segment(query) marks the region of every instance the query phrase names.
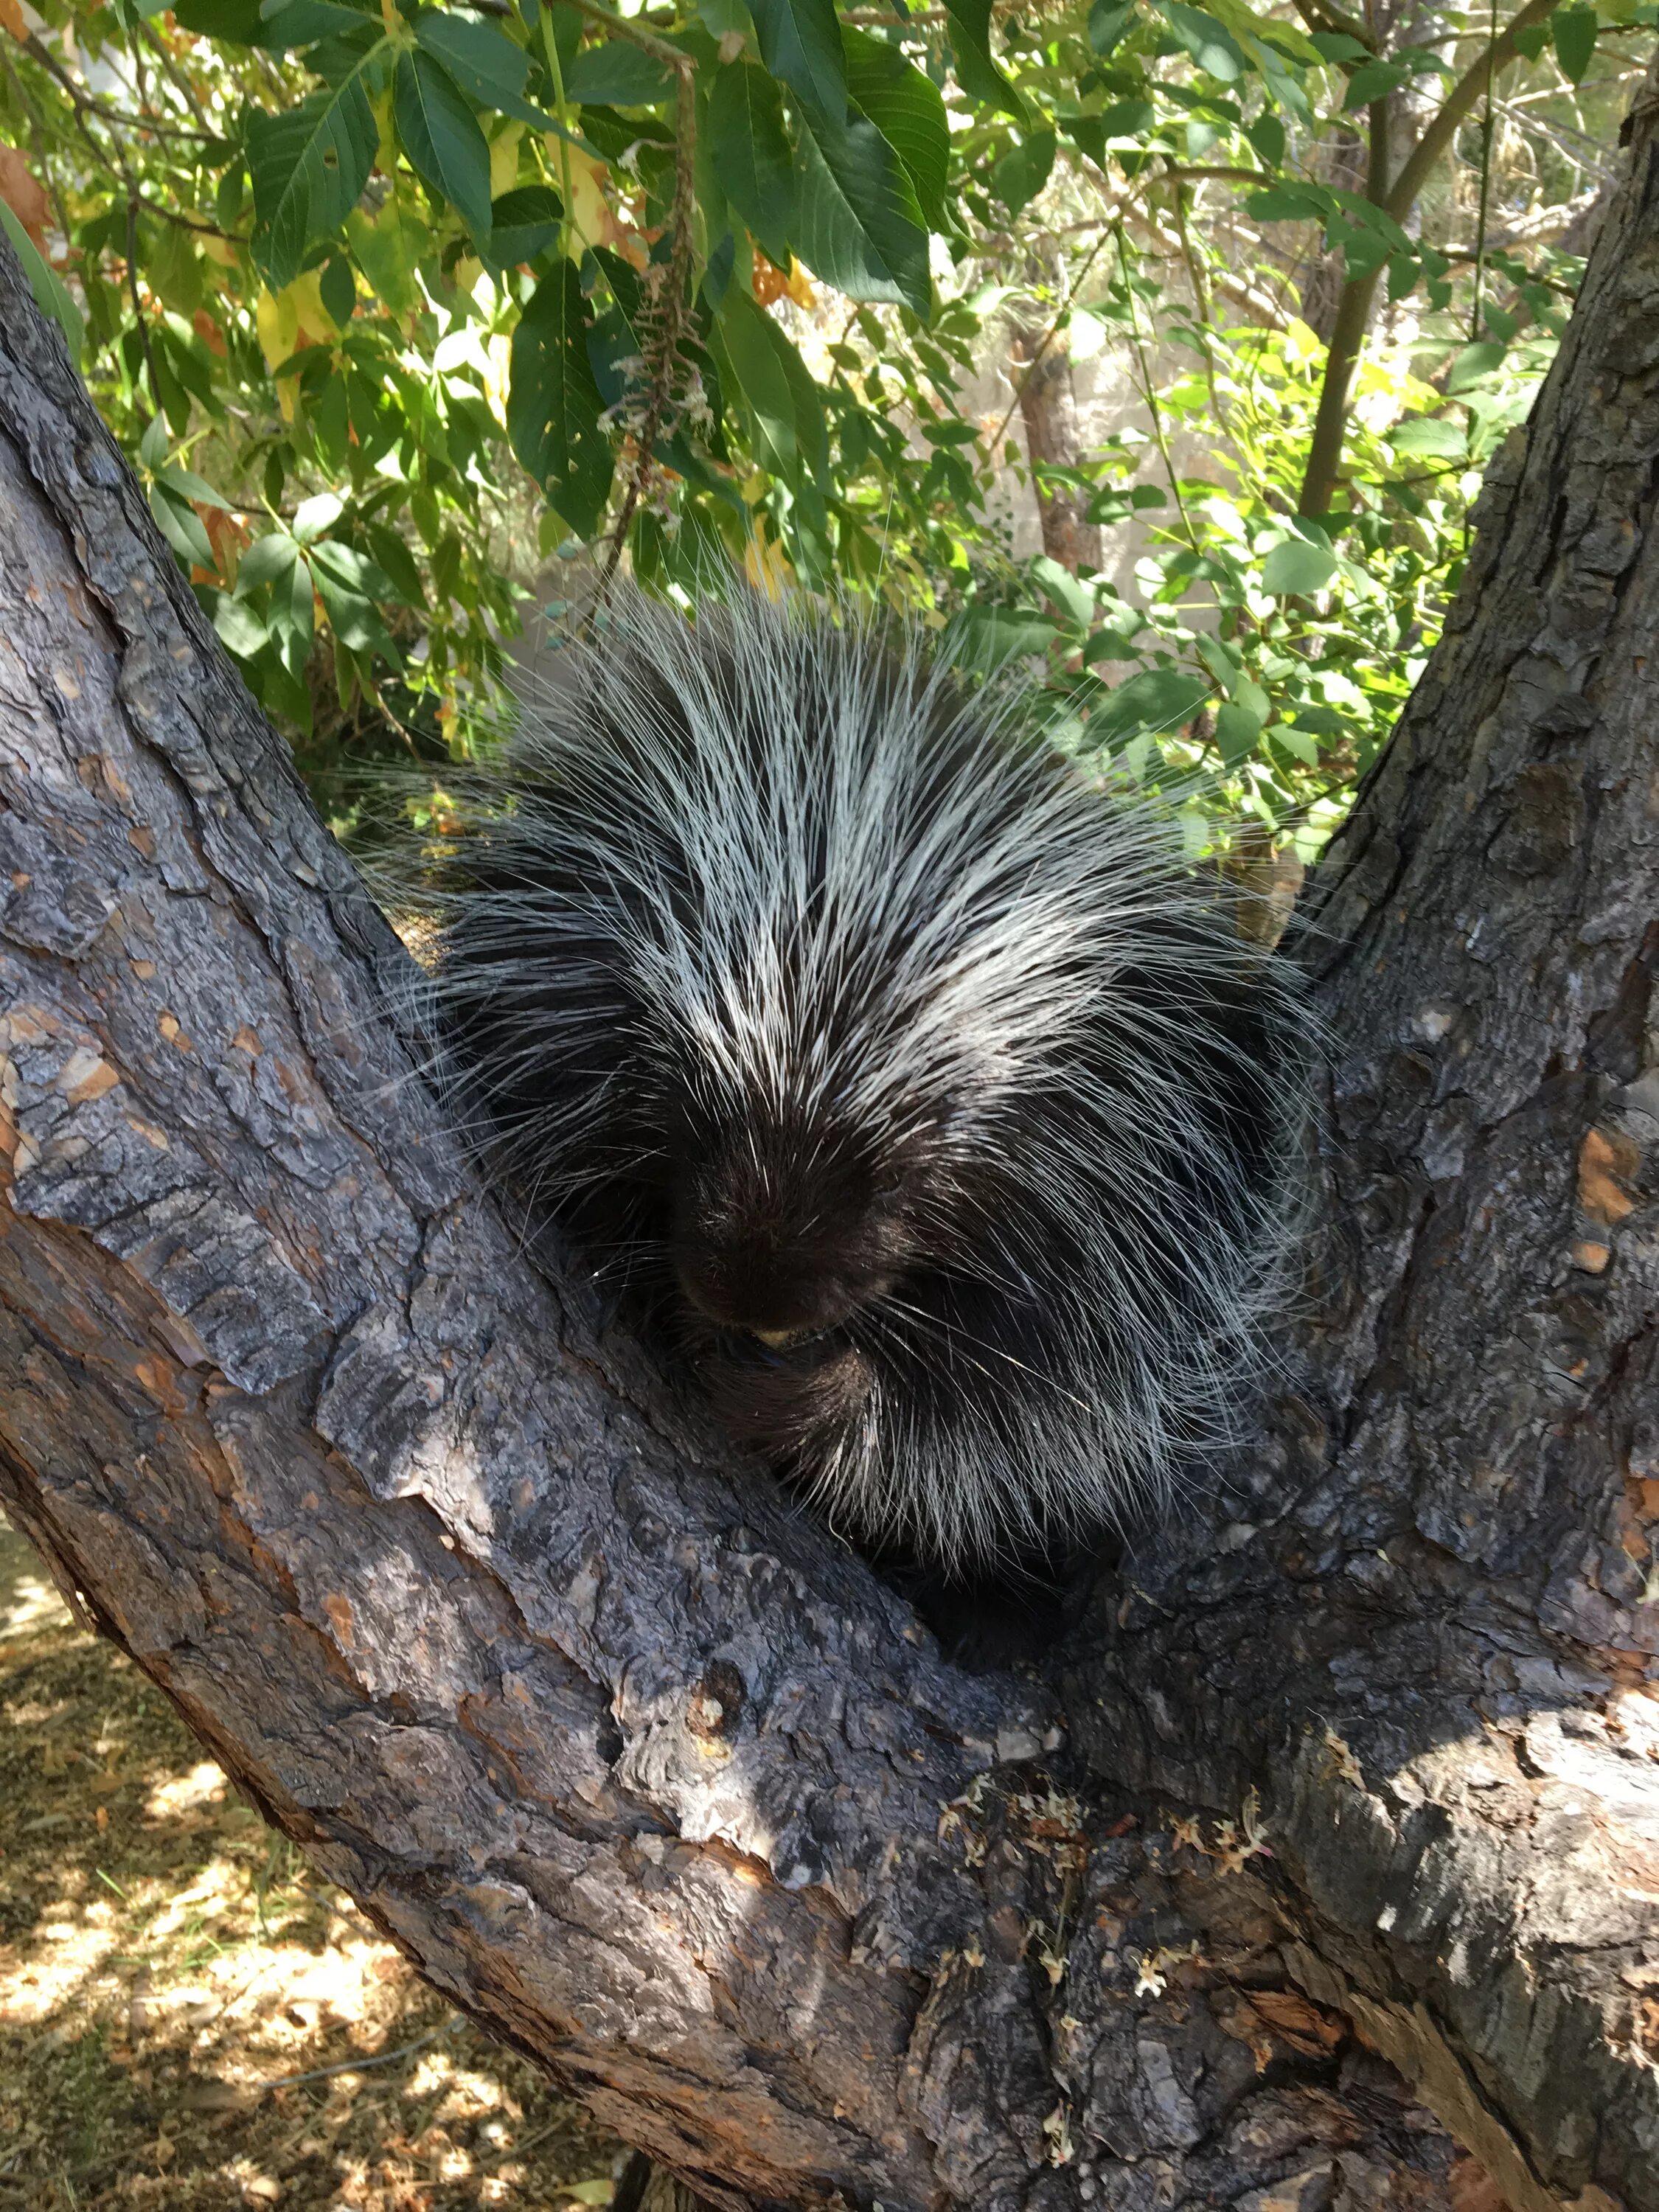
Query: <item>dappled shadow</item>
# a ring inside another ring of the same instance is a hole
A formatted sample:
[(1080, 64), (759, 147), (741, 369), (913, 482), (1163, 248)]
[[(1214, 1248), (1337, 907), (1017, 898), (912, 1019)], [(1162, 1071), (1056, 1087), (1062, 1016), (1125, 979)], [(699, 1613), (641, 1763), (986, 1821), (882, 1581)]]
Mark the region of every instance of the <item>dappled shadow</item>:
[(454, 2212), (495, 2204), (601, 2203), (608, 2199), (617, 2147), (529, 2066), (461, 2021), (294, 1848), (243, 1804), (133, 1662), (77, 1627), (27, 1547), (0, 1522), (0, 2211), (85, 2212), (116, 2205), (195, 2212), (265, 2204), (381, 2212)]

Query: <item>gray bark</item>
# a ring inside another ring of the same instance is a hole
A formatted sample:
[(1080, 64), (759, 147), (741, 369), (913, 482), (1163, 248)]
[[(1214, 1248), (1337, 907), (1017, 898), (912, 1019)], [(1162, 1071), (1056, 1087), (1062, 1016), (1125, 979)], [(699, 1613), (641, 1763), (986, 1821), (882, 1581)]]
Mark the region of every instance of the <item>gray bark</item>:
[(1566, 346), (1519, 447), (1496, 468), (1449, 635), (1314, 891), (1312, 957), (1334, 1030), (1328, 1240), (1302, 1329), (1301, 1364), (1222, 1510), (1146, 1542), (1102, 1588), (1050, 1682), (955, 1672), (892, 1595), (760, 1478), (714, 1468), (673, 1401), (524, 1256), (467, 1179), (377, 1003), (375, 971), (402, 957), (230, 670), (7, 251), (0, 249), (0, 1498), (90, 1613), (169, 1693), (229, 1772), (440, 1985), (713, 2203), (1289, 2208), (1492, 2203), (1451, 2128), (1514, 2207), (1659, 2207), (1659, 1454), (1651, 1379), (1658, 1252), (1644, 1154), (1659, 1127), (1647, 978), (1659, 937), (1659, 799), (1646, 699), (1659, 592), (1659, 161), (1646, 115)]

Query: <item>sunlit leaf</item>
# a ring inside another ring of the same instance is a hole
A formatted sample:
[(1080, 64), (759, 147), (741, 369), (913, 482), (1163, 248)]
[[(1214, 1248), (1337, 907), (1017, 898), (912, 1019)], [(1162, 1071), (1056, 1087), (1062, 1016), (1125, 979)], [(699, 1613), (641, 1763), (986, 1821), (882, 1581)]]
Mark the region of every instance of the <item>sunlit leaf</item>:
[(1336, 557), (1328, 548), (1299, 538), (1286, 538), (1269, 551), (1262, 566), (1261, 589), (1270, 596), (1303, 596), (1315, 593), (1322, 589), (1336, 572)]

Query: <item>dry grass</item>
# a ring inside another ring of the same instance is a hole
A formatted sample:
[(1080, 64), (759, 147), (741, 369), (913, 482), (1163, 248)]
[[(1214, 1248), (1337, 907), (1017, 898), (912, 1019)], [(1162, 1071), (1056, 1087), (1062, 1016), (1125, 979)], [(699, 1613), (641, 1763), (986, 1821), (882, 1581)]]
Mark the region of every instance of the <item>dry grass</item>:
[(289, 2212), (455, 2212), (498, 2205), (523, 2212), (607, 2203), (618, 2148), (522, 2061), (460, 2020), (257, 1813), (242, 1805), (154, 1687), (125, 1656), (76, 1627), (26, 1546), (0, 1520), (0, 2212), (219, 2212), (282, 2204)]

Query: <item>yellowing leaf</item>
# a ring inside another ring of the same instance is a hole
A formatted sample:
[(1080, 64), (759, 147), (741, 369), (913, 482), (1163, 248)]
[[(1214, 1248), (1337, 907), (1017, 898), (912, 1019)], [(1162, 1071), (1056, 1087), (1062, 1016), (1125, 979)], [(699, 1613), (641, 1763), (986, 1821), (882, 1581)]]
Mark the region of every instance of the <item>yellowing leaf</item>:
[(298, 310), (289, 294), (274, 295), (262, 289), (256, 309), (256, 322), (258, 337), (268, 367), (273, 368), (295, 351), (295, 341), (298, 325)]
[(768, 539), (757, 522), (744, 550), (744, 573), (751, 586), (774, 602), (781, 600), (793, 580), (793, 570), (779, 544)]
[(510, 121), (489, 143), (490, 191), (493, 198), (500, 198), (514, 187), (518, 176), (520, 143), (525, 126), (519, 121)]
[(606, 165), (571, 148), (568, 151), (571, 225), (567, 246), (571, 258), (579, 260), (586, 249), (611, 243), (617, 228), (600, 183), (606, 173)]
[(319, 289), (321, 272), (314, 270), (300, 276), (278, 294), (262, 291), (256, 312), (257, 329), (268, 366), (274, 369), (301, 348), (337, 336), (337, 326), (322, 303)]

